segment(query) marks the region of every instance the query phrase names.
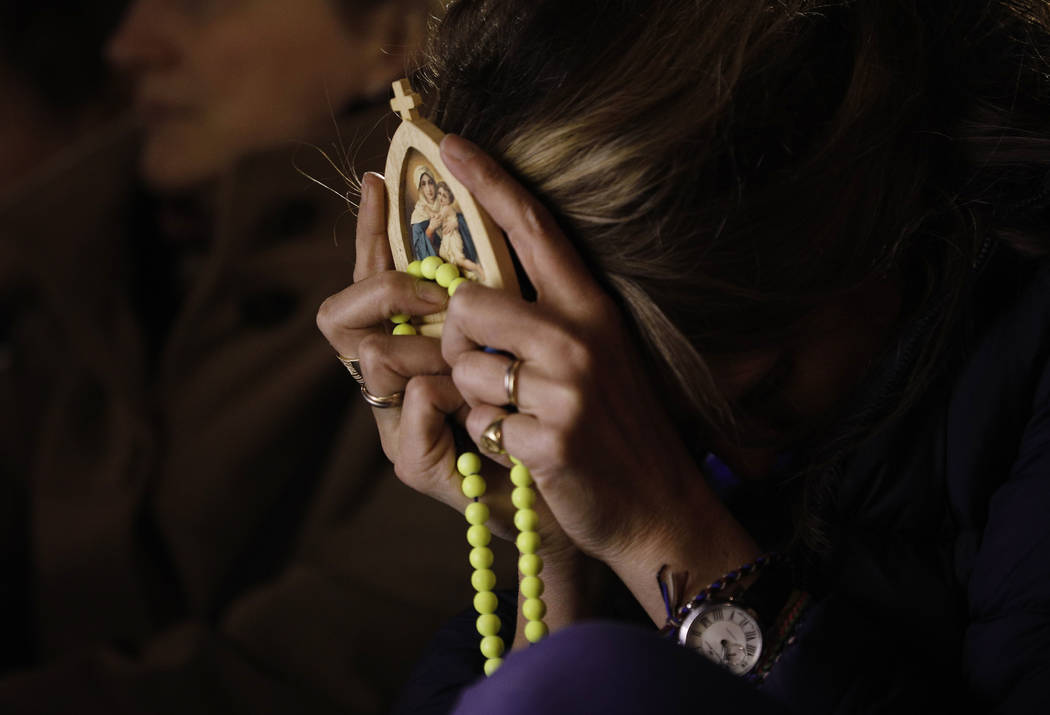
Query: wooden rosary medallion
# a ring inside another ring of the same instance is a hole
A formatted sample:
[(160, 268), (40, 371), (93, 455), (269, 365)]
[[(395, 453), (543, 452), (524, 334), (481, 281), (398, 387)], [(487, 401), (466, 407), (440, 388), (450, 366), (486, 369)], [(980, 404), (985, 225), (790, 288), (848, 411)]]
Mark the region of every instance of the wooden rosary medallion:
[[(436, 256), (458, 267), (462, 276), (490, 287), (518, 291), (518, 285), (511, 257), (502, 233), (487, 213), (475, 201), (466, 189), (448, 170), (441, 159), (439, 145), (445, 134), (420, 114), (421, 98), (412, 89), (407, 78), (393, 82), (394, 97), (389, 104), (403, 120), (392, 137), (385, 168), (385, 179), (388, 196), (387, 232), (396, 268), (404, 272), (410, 262)], [(445, 313), (422, 316), (417, 328), (421, 335), (440, 336)]]

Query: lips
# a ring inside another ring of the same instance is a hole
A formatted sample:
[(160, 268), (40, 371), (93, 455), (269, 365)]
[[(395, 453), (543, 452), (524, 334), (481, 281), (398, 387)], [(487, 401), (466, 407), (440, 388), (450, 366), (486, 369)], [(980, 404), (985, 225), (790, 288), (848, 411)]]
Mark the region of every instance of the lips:
[(185, 106), (167, 102), (147, 99), (136, 102), (135, 109), (137, 115), (145, 125), (153, 125), (173, 120), (188, 115), (189, 109)]

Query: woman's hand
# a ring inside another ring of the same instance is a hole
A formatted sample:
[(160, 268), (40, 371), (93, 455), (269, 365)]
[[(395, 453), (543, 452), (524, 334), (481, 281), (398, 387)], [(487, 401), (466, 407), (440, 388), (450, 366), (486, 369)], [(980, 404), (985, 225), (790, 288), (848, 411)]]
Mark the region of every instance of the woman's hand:
[[(317, 317), (318, 327), (339, 354), (360, 359), (362, 373), (370, 392), (381, 397), (405, 391), (404, 407), (373, 410), (385, 453), (400, 471), (412, 472), (419, 490), (453, 503), (443, 484), (450, 478), (449, 466), (453, 451), (452, 436), (444, 418), (448, 414), (455, 415), (464, 405), (449, 376), (450, 369), (441, 356), (438, 340), (419, 336), (393, 336), (387, 319), (396, 314), (424, 315), (442, 311), (448, 302), (447, 290), (395, 270), (386, 237), (385, 206), (385, 186), (380, 176), (371, 173), (364, 175), (357, 231), (354, 284), (323, 302)], [(402, 425), (407, 416), (411, 439), (401, 444)], [(417, 382), (409, 390), (409, 382), (415, 377)]]
[[(450, 303), (440, 348), (456, 386), (470, 408), (465, 426), (476, 443), (491, 422), (502, 417), (503, 446), (530, 468), (539, 491), (562, 528), (579, 548), (611, 565), (656, 620), (662, 620), (663, 610), (654, 578), (662, 563), (691, 573), (690, 588), (700, 586), (757, 555), (759, 549), (709, 491), (688, 451), (678, 438), (616, 305), (594, 280), (581, 259), (545, 209), (491, 159), (466, 140), (450, 135), (442, 142), (442, 156), (451, 171), (503, 229), (537, 291), (536, 302), (476, 284), (462, 283)], [(477, 349), (482, 345), (509, 352), (523, 361), (518, 372), (517, 414), (501, 408), (508, 400), (503, 381), (511, 359)]]
[[(377, 174), (364, 175), (356, 239), (357, 254), (353, 285), (326, 300), (318, 312), (317, 324), (337, 353), (360, 359), (361, 371), (370, 392), (381, 397), (404, 391), (403, 405), (373, 410), (384, 450), (399, 478), (409, 486), (462, 511), (469, 501), (460, 490), (461, 478), (456, 471), (457, 447), (452, 425), (464, 423), (469, 409), (455, 385), (437, 339), (421, 336), (393, 336), (388, 318), (396, 314), (425, 315), (443, 311), (448, 301), (447, 291), (434, 283), (395, 271), (386, 235), (385, 184)], [(509, 497), (511, 488), (504, 461), (501, 465), (487, 460), (485, 474), (489, 487), (485, 500), (491, 507), (490, 529), (500, 537), (514, 539), (513, 510)], [(567, 539), (540, 503), (540, 534), (552, 559), (572, 548)]]

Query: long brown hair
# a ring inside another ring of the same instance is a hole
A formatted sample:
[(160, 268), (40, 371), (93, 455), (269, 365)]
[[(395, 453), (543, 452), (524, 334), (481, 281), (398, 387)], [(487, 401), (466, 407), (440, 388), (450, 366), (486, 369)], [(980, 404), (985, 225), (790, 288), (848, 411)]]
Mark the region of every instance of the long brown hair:
[(1050, 125), (1050, 4), (1045, 0), (674, 0), (663, 2), (620, 0), (460, 0), (451, 4), (431, 43), (426, 74), (440, 128), (466, 136), (495, 155), (546, 203), (609, 291), (618, 298), (646, 347), (655, 374), (664, 376), (688, 401), (678, 417), (688, 432), (701, 422), (726, 424), (729, 409), (711, 381), (704, 355), (766, 348), (791, 336), (813, 309), (890, 272), (905, 276), (913, 316), (936, 304), (938, 313), (896, 405), (905, 405), (921, 390), (933, 368), (987, 237), (1037, 255), (1050, 248)]

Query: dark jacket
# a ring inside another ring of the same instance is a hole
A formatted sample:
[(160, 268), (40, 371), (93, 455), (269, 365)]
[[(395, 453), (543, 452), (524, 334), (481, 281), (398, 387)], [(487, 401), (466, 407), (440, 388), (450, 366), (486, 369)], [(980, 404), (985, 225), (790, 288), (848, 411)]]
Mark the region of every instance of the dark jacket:
[(827, 593), (807, 613), (796, 644), (785, 653), (764, 688), (803, 712), (852, 712), (915, 707), (922, 701), (938, 711), (1044, 712), (1050, 705), (1050, 555), (1050, 277), (1050, 264), (1021, 260), (1001, 245), (978, 280), (944, 361), (942, 375), (909, 412), (846, 459), (836, 487), (832, 521), (835, 550), (818, 561), (817, 573)]

